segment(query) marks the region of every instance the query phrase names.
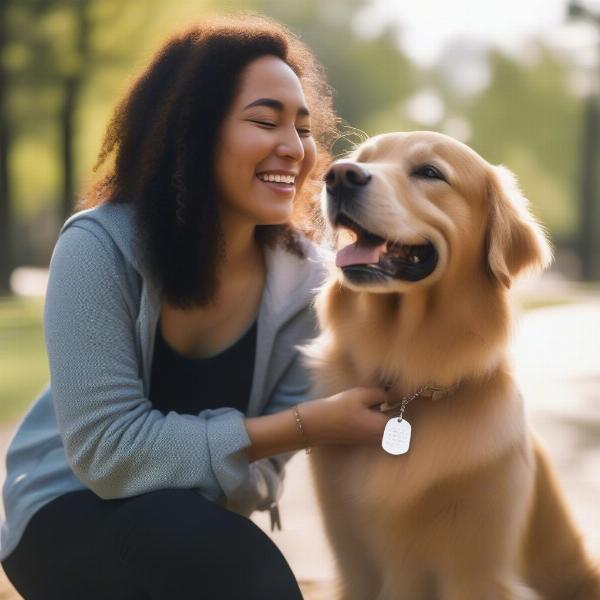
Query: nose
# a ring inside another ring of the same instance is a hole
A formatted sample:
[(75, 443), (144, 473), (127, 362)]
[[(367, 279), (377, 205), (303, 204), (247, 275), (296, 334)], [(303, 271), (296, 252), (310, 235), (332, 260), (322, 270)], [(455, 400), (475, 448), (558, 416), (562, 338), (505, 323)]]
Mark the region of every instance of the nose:
[(295, 127), (285, 134), (285, 135), (280, 141), (277, 147), (277, 153), (281, 156), (295, 162), (299, 162), (303, 160), (304, 156), (304, 146), (300, 137)]
[(347, 191), (359, 189), (367, 185), (371, 178), (371, 174), (363, 167), (355, 163), (348, 161), (339, 161), (332, 165), (327, 172), (325, 176), (325, 180), (327, 191), (331, 193), (345, 189)]

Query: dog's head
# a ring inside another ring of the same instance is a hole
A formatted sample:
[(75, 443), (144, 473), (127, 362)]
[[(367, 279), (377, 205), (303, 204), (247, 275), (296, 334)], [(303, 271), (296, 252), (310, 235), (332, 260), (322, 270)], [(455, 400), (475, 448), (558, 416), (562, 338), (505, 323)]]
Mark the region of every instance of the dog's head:
[(375, 292), (405, 292), (414, 287), (430, 285), (444, 277), (482, 275), (494, 284), (509, 287), (513, 278), (524, 270), (545, 268), (551, 259), (551, 252), (543, 230), (528, 210), (527, 201), (521, 194), (511, 173), (503, 167), (494, 167), (465, 145), (447, 136), (431, 132), (384, 134), (370, 139), (358, 147), (349, 158), (333, 163), (326, 176), (326, 187), (323, 194), (323, 208), (329, 223), (338, 234), (337, 266), (341, 269), (342, 284), (353, 289)]

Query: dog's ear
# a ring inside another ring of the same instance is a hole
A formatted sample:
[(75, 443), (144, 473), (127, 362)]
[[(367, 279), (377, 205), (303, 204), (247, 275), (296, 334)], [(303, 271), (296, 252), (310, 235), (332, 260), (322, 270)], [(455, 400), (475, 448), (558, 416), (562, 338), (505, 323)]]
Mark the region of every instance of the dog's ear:
[(525, 270), (542, 270), (552, 262), (552, 252), (544, 230), (531, 213), (528, 207), (528, 201), (522, 194), (512, 173), (502, 166), (492, 167), (488, 181), (489, 215), (486, 246), (488, 267), (492, 275), (508, 289), (511, 285), (512, 279)]

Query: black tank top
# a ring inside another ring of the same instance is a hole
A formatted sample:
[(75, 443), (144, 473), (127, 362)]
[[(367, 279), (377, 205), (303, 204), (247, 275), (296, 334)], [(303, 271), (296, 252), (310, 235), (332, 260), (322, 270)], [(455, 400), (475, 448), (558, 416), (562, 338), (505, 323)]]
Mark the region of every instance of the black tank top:
[(256, 348), (257, 322), (252, 325), (235, 343), (220, 353), (211, 357), (198, 359), (188, 358), (173, 350), (165, 341), (161, 332), (161, 323), (159, 319), (156, 332), (151, 374), (151, 380), (149, 397), (154, 407), (165, 414), (171, 411), (184, 414), (198, 414), (201, 410), (209, 408), (233, 407), (246, 414), (253, 377)]

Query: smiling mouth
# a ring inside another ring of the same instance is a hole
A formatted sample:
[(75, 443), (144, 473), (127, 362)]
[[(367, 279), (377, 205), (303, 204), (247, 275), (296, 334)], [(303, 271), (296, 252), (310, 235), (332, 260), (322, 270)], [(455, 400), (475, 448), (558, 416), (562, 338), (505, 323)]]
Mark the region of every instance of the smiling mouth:
[(267, 173), (259, 173), (255, 175), (260, 181), (271, 184), (280, 185), (281, 187), (290, 188), (294, 187), (295, 183), (296, 176), (294, 175), (275, 174)]
[(349, 230), (355, 235), (356, 241), (339, 250), (336, 257), (336, 265), (342, 269), (346, 277), (354, 283), (362, 283), (381, 282), (391, 279), (415, 282), (423, 279), (433, 272), (438, 262), (438, 253), (431, 242), (415, 245), (403, 244), (399, 241), (390, 241), (368, 231), (344, 213), (340, 213), (335, 220), (335, 227)]

